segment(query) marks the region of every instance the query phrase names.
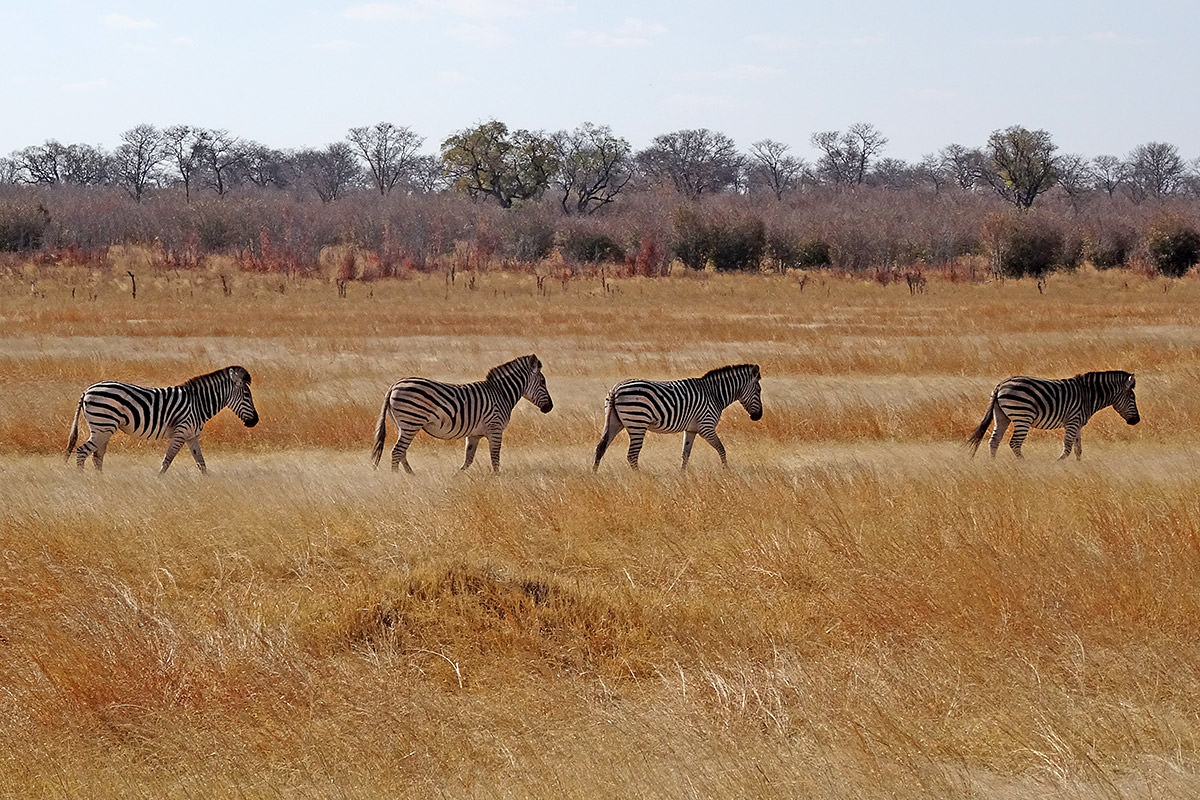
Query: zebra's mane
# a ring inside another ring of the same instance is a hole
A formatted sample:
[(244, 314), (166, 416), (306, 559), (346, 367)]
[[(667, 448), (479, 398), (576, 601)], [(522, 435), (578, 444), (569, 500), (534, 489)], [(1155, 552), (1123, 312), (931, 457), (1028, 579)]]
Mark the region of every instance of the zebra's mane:
[(536, 355), (530, 354), (509, 361), (490, 369), (487, 374), (485, 380), (490, 382), (514, 371), (518, 365), (522, 368), (521, 371), (527, 372), (534, 367), (540, 367), (541, 364)]
[(736, 365), (728, 365), (710, 370), (701, 377), (705, 379), (714, 379), (737, 373), (749, 371), (758, 372), (759, 368), (757, 364), (738, 364)]
[(1111, 376), (1126, 379), (1132, 377), (1132, 373), (1122, 370), (1103, 370), (1099, 371), (1092, 371), (1078, 374), (1074, 376), (1076, 379), (1087, 378), (1102, 378)]
[(206, 382), (214, 377), (226, 372), (231, 369), (236, 369), (242, 372), (246, 383), (250, 383), (250, 376), (248, 370), (240, 366), (230, 366), (221, 368), (205, 374), (193, 377), (185, 381), (181, 386), (189, 387), (199, 383)]

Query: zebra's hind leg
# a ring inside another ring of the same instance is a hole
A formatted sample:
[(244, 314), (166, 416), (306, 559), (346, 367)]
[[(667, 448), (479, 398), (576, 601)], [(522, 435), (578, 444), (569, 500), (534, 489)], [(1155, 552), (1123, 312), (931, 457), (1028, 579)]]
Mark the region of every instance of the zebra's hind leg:
[(716, 450), (720, 457), (722, 466), (727, 468), (727, 463), (726, 452), (723, 444), (717, 434), (715, 429), (708, 431), (701, 431), (700, 435)]
[(1030, 426), (1028, 422), (1021, 421), (1013, 422), (1013, 433), (1009, 443), (1010, 447), (1017, 458), (1023, 458), (1022, 449), (1023, 443), (1028, 433)]
[(90, 431), (89, 439), (75, 450), (77, 465), (78, 469), (83, 469), (89, 456), (93, 457), (94, 466), (97, 471), (102, 471), (104, 454), (108, 441), (112, 434), (110, 431)]
[[(995, 457), (1004, 435), (1009, 427), (1010, 423), (1010, 419), (1003, 411), (998, 404), (994, 404), (993, 420), (994, 430), (989, 442), (990, 453), (993, 458)], [(1019, 448), (1017, 448), (1018, 452), (1019, 457)]]
[(638, 459), (643, 445), (644, 437), (646, 432), (645, 428), (627, 428), (630, 441), (627, 456), (627, 461), (632, 469), (638, 470)]
[(475, 457), (478, 446), (482, 436), (468, 436), (467, 439), (465, 454), (465, 460), (461, 470), (466, 471), (471, 465)]
[(417, 432), (417, 429), (406, 430), (401, 428), (397, 441), (392, 450), (391, 457), (391, 466), (393, 472), (397, 472), (402, 464), (407, 474), (413, 474), (413, 471), (409, 465), (406, 457), (406, 453), (414, 438)]
[(593, 468), (594, 473), (598, 468), (599, 464), (609, 445), (624, 426), (615, 411), (611, 409), (606, 418), (605, 426), (602, 432), (600, 440), (596, 447)]
[(696, 434), (696, 431), (685, 431), (685, 436), (683, 445), (681, 469), (686, 470)]

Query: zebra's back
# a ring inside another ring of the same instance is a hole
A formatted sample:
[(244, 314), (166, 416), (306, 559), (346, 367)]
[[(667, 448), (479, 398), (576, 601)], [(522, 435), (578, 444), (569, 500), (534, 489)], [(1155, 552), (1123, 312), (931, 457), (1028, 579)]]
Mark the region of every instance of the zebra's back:
[(1034, 427), (1044, 429), (1063, 427), (1070, 416), (1080, 409), (1080, 395), (1075, 378), (1063, 379), (1049, 379), (1026, 376), (1014, 376), (998, 384), (996, 391), (997, 403), (1011, 419), (1026, 421)]
[(180, 387), (149, 387), (114, 381), (104, 381), (88, 387), (81, 400), (89, 427), (122, 431), (128, 434), (143, 438), (161, 438), (168, 434), (176, 419), (183, 411), (186, 404), (186, 397)]
[(661, 433), (680, 433), (693, 426), (706, 410), (712, 411), (712, 403), (696, 378), (671, 381), (655, 381), (640, 379), (631, 379), (622, 382), (613, 387), (608, 396), (609, 402), (623, 424), (627, 427), (638, 427)]
[(479, 430), (495, 411), (495, 403), (485, 382), (462, 384), (447, 383), (419, 377), (408, 377), (395, 383), (389, 392), (389, 405), (397, 420), (409, 425), (414, 425), (439, 438), (453, 439), (468, 436)]

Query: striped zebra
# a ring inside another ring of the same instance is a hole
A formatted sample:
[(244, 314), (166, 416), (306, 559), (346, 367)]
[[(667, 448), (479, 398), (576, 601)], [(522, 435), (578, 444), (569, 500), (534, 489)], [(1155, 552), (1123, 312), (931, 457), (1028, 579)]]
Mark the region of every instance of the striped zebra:
[(416, 377), (405, 378), (393, 385), (385, 397), (376, 428), (372, 455), (374, 466), (379, 467), (386, 435), (386, 420), (389, 414), (398, 429), (398, 439), (392, 450), (392, 470), (397, 472), (401, 463), (409, 474), (413, 472), (405, 455), (417, 433), (422, 430), (439, 439), (466, 438), (465, 461), (461, 469), (466, 470), (473, 462), (481, 438), (488, 438), (493, 472), (499, 472), (502, 437), (516, 403), (524, 397), (545, 413), (552, 411), (553, 403), (541, 370), (542, 362), (531, 353), (490, 369), (483, 381), (467, 384), (452, 384)]
[(1135, 397), (1135, 376), (1129, 372), (1113, 370), (1082, 373), (1067, 379), (1055, 380), (1021, 376), (1012, 377), (997, 385), (982, 421), (967, 442), (974, 455), (989, 426), (994, 423), (994, 430), (990, 439), (991, 456), (995, 456), (1010, 421), (1014, 427), (1009, 446), (1018, 458), (1023, 458), (1021, 448), (1030, 428), (1047, 429), (1065, 428), (1064, 447), (1060, 460), (1068, 458), (1073, 448), (1077, 459), (1081, 459), (1081, 429), (1096, 412), (1110, 406), (1130, 425), (1136, 425), (1140, 419)]
[[(78, 467), (82, 469), (88, 456), (92, 455), (96, 469), (100, 472), (109, 439), (118, 430), (140, 438), (166, 438), (170, 441), (159, 472), (164, 474), (184, 443), (188, 444), (201, 473), (207, 472), (199, 441), (203, 425), (223, 408), (229, 407), (247, 427), (253, 427), (260, 421), (250, 391), (251, 375), (242, 366), (231, 366), (190, 379), (178, 386), (152, 388), (112, 381), (97, 383), (87, 388), (78, 403), (67, 447), (67, 458), (74, 452)], [(81, 415), (85, 418), (89, 429), (89, 439), (76, 449)]]
[(682, 468), (686, 469), (693, 443), (697, 433), (719, 453), (723, 467), (727, 466), (726, 451), (715, 430), (724, 409), (736, 400), (748, 411), (751, 419), (757, 421), (763, 414), (760, 383), (761, 373), (757, 363), (725, 366), (711, 370), (701, 377), (665, 382), (634, 379), (623, 381), (612, 388), (604, 400), (605, 425), (595, 452), (593, 471), (597, 469), (606, 449), (623, 427), (628, 430), (630, 440), (627, 459), (633, 469), (638, 469), (638, 459), (647, 430), (660, 433), (684, 433)]

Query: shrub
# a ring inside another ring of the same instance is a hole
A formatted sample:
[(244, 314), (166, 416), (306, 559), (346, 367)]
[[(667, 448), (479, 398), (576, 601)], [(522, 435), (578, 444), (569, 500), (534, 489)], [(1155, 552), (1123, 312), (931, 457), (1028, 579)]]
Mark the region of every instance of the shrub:
[(1069, 241), (1060, 228), (1051, 222), (1043, 219), (1007, 217), (992, 225), (993, 268), (997, 274), (1006, 277), (1042, 277), (1057, 268), (1077, 268), (1082, 255), (1082, 242), (1076, 238)]
[(723, 224), (714, 224), (709, 229), (709, 257), (717, 271), (759, 271), (766, 246), (765, 228), (761, 220), (755, 217), (745, 217)]
[(42, 245), (45, 233), (50, 223), (50, 214), (40, 202), (36, 207), (20, 206), (13, 204), (0, 204), (0, 252), (19, 252), (39, 249)]
[(1171, 277), (1183, 277), (1200, 259), (1200, 233), (1190, 226), (1178, 220), (1165, 220), (1153, 225), (1147, 237), (1147, 251), (1151, 262), (1161, 275)]
[(510, 246), (511, 256), (518, 262), (525, 263), (535, 263), (547, 257), (553, 249), (554, 245), (555, 232), (553, 227), (540, 219), (534, 218), (525, 219), (514, 229)]
[(671, 244), (671, 249), (677, 259), (689, 269), (702, 270), (706, 265), (709, 254), (708, 228), (694, 207), (682, 206), (676, 212), (674, 222), (673, 238)]
[(1097, 231), (1093, 231), (1087, 240), (1085, 250), (1087, 259), (1098, 269), (1102, 270), (1126, 266), (1137, 242), (1137, 233), (1127, 226), (1119, 225)]
[(623, 248), (611, 237), (604, 233), (575, 229), (567, 231), (561, 235), (561, 250), (564, 256), (573, 261), (594, 264), (602, 262), (620, 263), (626, 259)]

